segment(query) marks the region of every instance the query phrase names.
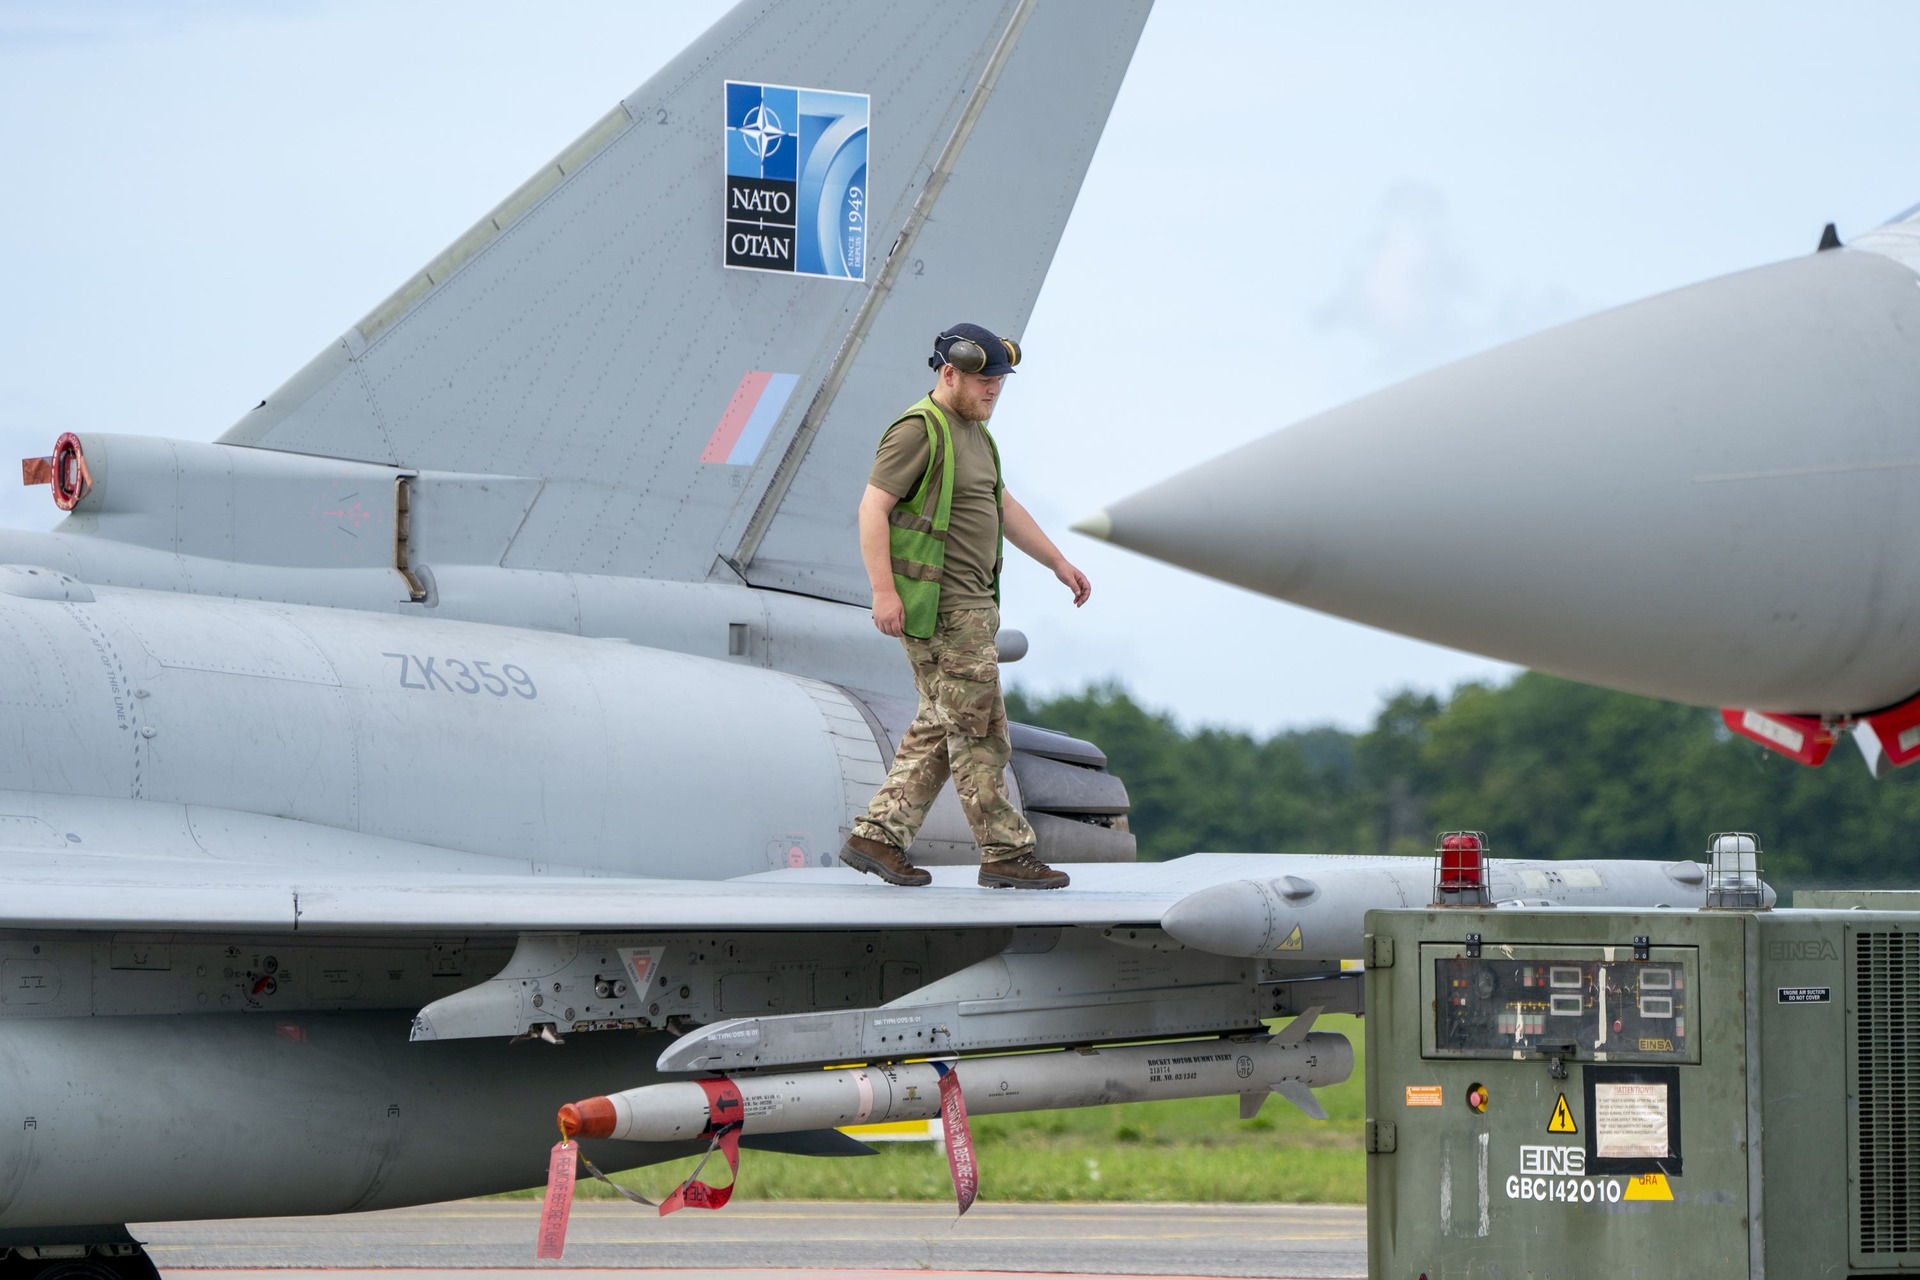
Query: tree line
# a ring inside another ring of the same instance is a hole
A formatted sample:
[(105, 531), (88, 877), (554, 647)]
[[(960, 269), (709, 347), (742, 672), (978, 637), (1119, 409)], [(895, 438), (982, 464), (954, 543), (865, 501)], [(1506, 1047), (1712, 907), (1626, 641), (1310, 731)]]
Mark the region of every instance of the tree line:
[(1184, 730), (1170, 713), (1142, 708), (1117, 682), (1095, 684), (1078, 693), (1041, 699), (1012, 689), (1007, 698), (1009, 717), (1087, 739), (1103, 750), (1131, 796), (1131, 822), (1143, 859), (1160, 860), (1196, 851), (1417, 854), (1430, 851), (1442, 829), (1483, 829), (1496, 856), (1542, 858), (1622, 857), (1699, 860), (1713, 832), (1744, 829), (1762, 837), (1762, 869), (1776, 886), (1920, 886), (1920, 766), (1874, 781), (1850, 743), (1841, 743), (1823, 769), (1806, 769), (1726, 730), (1717, 713), (1524, 672), (1506, 684), (1467, 683), (1446, 697), (1406, 690), (1388, 699), (1371, 727), (1357, 734), (1326, 726), (1264, 737), (1213, 727)]

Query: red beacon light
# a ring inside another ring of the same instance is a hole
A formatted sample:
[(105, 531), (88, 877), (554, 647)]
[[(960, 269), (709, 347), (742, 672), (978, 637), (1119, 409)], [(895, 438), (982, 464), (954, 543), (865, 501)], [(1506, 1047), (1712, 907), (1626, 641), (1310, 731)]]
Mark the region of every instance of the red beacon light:
[(1442, 834), (1435, 851), (1437, 855), (1434, 906), (1487, 906), (1491, 902), (1485, 857), (1490, 846), (1486, 833), (1475, 831), (1455, 831)]

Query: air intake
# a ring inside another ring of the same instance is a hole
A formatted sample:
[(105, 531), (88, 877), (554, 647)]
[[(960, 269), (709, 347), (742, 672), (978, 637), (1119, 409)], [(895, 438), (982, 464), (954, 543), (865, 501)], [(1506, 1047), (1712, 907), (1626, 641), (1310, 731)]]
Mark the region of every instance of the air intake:
[(1920, 1139), (1920, 933), (1864, 931), (1854, 934), (1850, 1085), (1857, 1107), (1851, 1154), (1854, 1172), (1851, 1204), (1855, 1257), (1892, 1265), (1920, 1261)]

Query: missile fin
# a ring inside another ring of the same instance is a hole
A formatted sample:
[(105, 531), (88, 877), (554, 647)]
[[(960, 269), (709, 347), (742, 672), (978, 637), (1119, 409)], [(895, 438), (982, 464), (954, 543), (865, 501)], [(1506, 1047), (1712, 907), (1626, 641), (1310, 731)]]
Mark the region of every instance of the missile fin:
[(1316, 1019), (1324, 1011), (1324, 1006), (1315, 1005), (1310, 1007), (1299, 1015), (1284, 1029), (1274, 1036), (1274, 1043), (1282, 1045), (1292, 1045), (1302, 1043), (1311, 1030)]
[(816, 1129), (802, 1131), (759, 1134), (743, 1134), (740, 1145), (744, 1149), (755, 1149), (808, 1157), (847, 1157), (870, 1156), (877, 1154), (873, 1147), (837, 1129)]
[(1254, 1119), (1263, 1107), (1271, 1090), (1264, 1092), (1253, 1092), (1239, 1094), (1239, 1118), (1244, 1121)]
[(1278, 1094), (1294, 1105), (1310, 1118), (1317, 1120), (1328, 1120), (1328, 1114), (1312, 1092), (1305, 1084), (1297, 1081), (1286, 1081), (1270, 1085), (1271, 1091)]

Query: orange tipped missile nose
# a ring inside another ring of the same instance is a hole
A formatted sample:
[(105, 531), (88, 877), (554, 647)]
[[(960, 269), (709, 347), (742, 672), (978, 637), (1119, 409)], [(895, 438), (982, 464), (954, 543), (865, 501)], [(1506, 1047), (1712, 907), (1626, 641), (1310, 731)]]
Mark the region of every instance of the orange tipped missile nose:
[(584, 1138), (606, 1138), (613, 1134), (616, 1122), (615, 1106), (609, 1098), (602, 1096), (564, 1105), (558, 1112), (559, 1124), (569, 1136)]

